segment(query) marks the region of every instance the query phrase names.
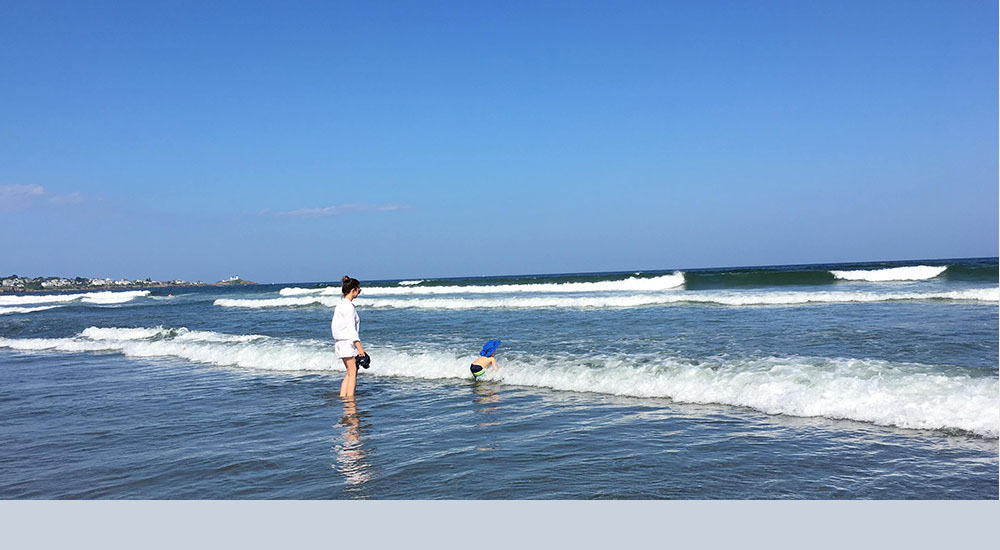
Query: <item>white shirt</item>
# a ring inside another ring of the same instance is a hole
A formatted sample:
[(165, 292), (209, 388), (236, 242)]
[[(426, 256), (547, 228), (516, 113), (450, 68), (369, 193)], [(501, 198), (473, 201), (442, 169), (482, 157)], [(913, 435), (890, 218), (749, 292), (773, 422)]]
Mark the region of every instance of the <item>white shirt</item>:
[(359, 330), (360, 320), (353, 303), (345, 298), (342, 298), (336, 305), (333, 317), (331, 321), (331, 330), (334, 339), (338, 341), (347, 341), (352, 342), (360, 340), (359, 335)]

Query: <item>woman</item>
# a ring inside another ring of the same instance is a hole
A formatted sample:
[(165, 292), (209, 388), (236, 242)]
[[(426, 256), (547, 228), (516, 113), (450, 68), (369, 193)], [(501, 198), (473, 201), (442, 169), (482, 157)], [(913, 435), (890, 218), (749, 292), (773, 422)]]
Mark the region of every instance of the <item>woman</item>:
[(358, 366), (356, 365), (355, 356), (364, 356), (365, 352), (360, 341), (358, 332), (360, 321), (352, 302), (361, 292), (360, 281), (345, 275), (342, 279), (342, 300), (336, 305), (331, 324), (332, 335), (335, 341), (335, 350), (337, 355), (344, 363), (347, 372), (341, 384), (340, 397), (353, 397), (355, 390)]

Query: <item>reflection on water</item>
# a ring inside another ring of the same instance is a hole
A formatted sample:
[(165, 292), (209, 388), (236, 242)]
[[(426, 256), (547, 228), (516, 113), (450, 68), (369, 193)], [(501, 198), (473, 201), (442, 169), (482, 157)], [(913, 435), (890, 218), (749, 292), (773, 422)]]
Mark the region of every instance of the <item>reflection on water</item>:
[(340, 425), (344, 427), (342, 442), (336, 446), (336, 462), (334, 466), (339, 473), (343, 475), (348, 485), (353, 488), (359, 488), (372, 478), (369, 465), (366, 461), (365, 452), (361, 437), (362, 431), (355, 398), (347, 398), (343, 400), (344, 408), (343, 415), (340, 420)]
[(485, 427), (489, 429), (485, 432), (489, 437), (485, 443), (486, 444), (475, 447), (479, 451), (494, 451), (498, 449), (496, 434), (496, 430), (488, 428), (500, 425), (499, 411), (500, 407), (496, 405), (501, 401), (500, 393), (496, 390), (494, 384), (487, 384), (479, 382), (475, 384), (474, 391), (478, 396), (475, 401), (477, 406), (475, 411), (480, 417), (482, 421), (476, 423), (477, 427)]

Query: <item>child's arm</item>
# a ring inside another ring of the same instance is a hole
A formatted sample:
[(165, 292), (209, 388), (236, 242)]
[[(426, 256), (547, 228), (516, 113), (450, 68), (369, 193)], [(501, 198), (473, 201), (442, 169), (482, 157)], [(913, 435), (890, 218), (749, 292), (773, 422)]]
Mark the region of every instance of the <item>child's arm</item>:
[(498, 368), (498, 364), (496, 358), (494, 357), (490, 357), (491, 365), (494, 369), (497, 369)]

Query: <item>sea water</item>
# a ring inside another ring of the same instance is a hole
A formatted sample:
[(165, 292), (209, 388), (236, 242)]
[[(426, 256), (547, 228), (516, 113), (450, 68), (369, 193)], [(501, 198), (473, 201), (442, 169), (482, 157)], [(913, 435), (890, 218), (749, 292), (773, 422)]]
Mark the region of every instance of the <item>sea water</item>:
[[(249, 498), (371, 499), (997, 499), (1000, 423), (997, 259), (956, 260), (388, 281), (364, 281), (356, 303), (372, 368), (360, 372), (356, 400), (337, 397), (344, 368), (333, 352), (329, 321), (341, 291), (336, 283), (298, 283), (228, 287), (181, 287), (143, 291), (0, 295), (0, 498), (225, 499)], [(468, 368), (485, 339), (500, 339), (499, 368), (474, 382)]]

